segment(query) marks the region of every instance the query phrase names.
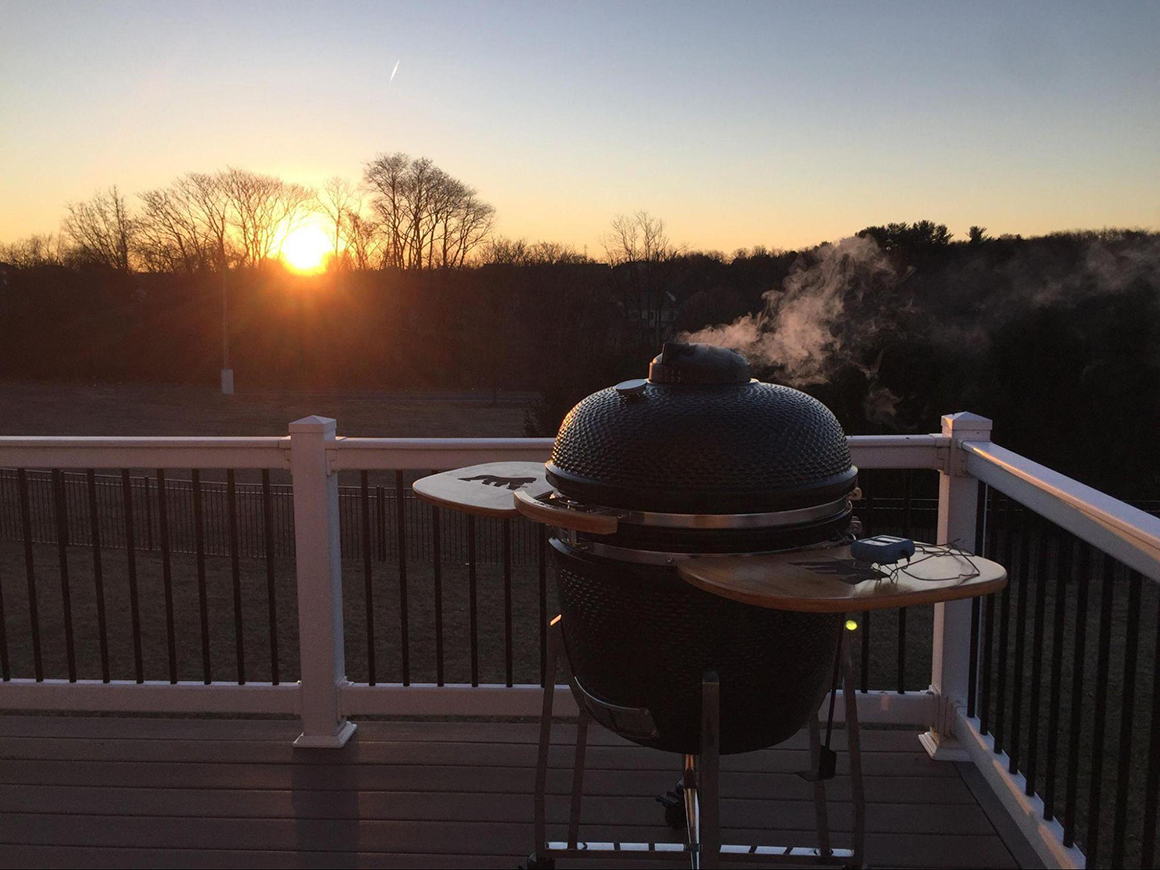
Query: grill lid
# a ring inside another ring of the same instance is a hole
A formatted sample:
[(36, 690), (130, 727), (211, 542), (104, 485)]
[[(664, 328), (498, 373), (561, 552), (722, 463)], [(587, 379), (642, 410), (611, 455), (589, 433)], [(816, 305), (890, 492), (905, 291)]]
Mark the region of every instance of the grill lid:
[(668, 343), (651, 364), (649, 380), (627, 382), (592, 394), (573, 408), (560, 426), (547, 467), (547, 478), (564, 496), (582, 502), (632, 510), (680, 513), (747, 513), (798, 509), (835, 501), (855, 488), (857, 472), (851, 462), (845, 435), (835, 416), (820, 402), (795, 389), (750, 380), (747, 360), (735, 352), (709, 346)]

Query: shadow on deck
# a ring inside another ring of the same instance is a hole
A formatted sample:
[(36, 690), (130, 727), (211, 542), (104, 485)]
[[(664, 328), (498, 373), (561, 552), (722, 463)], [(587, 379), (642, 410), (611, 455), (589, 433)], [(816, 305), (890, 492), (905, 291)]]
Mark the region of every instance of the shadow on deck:
[[(364, 722), (344, 750), (295, 750), (290, 744), (300, 729), (295, 721), (0, 716), (0, 866), (170, 867), (516, 867), (532, 848), (532, 803), (537, 725), (526, 723), (422, 721)], [(871, 866), (990, 867), (1036, 866), (1030, 851), (971, 766), (929, 761), (912, 732), (863, 729), (867, 800), (867, 860)], [(722, 831), (724, 842), (814, 846), (812, 787), (793, 773), (809, 766), (805, 732), (775, 749), (722, 758)], [(581, 838), (592, 840), (678, 841), (681, 835), (666, 827), (654, 796), (672, 787), (680, 774), (681, 757), (642, 749), (596, 727), (590, 733)], [(549, 782), (549, 837), (563, 837), (566, 827), (573, 727), (557, 726)], [(848, 845), (853, 818), (844, 752), (840, 752), (838, 776), (828, 787), (834, 846)], [(836, 732), (837, 749), (845, 749), (845, 733)]]

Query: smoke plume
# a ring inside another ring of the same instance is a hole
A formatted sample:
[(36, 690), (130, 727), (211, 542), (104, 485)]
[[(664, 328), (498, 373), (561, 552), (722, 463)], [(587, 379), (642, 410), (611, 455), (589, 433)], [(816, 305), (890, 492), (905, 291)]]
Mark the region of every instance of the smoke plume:
[(892, 288), (899, 282), (894, 267), (875, 241), (868, 237), (850, 237), (833, 244), (825, 244), (799, 260), (780, 288), (764, 293), (762, 311), (683, 336), (682, 340), (724, 346), (742, 353), (755, 367), (774, 368), (784, 380), (798, 387), (826, 381), (837, 367), (847, 363), (863, 367), (860, 352), (871, 338), (876, 337), (885, 325), (882, 318), (862, 304), (869, 294)]

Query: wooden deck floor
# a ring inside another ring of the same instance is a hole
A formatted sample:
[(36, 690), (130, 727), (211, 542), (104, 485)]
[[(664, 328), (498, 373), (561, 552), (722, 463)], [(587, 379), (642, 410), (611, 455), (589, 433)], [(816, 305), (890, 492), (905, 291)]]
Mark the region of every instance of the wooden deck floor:
[[(0, 866), (122, 867), (514, 867), (531, 851), (535, 724), (456, 722), (364, 722), (344, 751), (292, 749), (297, 730), (295, 722), (0, 716)], [(864, 735), (868, 804), (867, 859), (872, 866), (961, 867), (1015, 867), (1020, 849), (972, 787), (968, 770), (928, 760), (911, 732), (866, 730)], [(804, 734), (775, 749), (722, 759), (722, 823), (725, 842), (813, 844), (811, 786), (793, 774), (808, 765)], [(594, 840), (675, 840), (653, 798), (676, 783), (680, 758), (642, 749), (595, 728), (589, 746), (582, 837)], [(555, 727), (548, 818), (558, 836), (565, 829), (572, 726)], [(838, 777), (829, 787), (835, 845), (845, 845), (853, 822), (843, 752)]]

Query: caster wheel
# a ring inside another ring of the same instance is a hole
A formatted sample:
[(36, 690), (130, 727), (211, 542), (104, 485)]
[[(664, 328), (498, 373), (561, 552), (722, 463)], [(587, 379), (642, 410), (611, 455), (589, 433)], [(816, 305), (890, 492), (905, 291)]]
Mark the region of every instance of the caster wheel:
[(555, 865), (554, 858), (548, 857), (538, 857), (537, 853), (532, 853), (521, 867), (521, 870), (554, 870)]

